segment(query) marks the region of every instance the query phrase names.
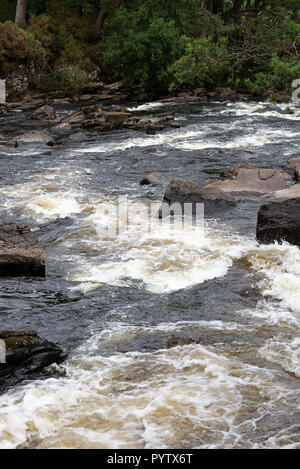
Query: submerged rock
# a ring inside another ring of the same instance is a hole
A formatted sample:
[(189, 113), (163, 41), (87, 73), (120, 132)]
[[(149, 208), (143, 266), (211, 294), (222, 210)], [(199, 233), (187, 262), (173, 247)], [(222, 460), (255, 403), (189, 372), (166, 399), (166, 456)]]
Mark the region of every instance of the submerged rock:
[(0, 222), (0, 277), (18, 277), (22, 276), (29, 277), (45, 277), (45, 255), (44, 250), (39, 244), (34, 235), (26, 225), (10, 223), (4, 223)]
[(232, 178), (224, 181), (220, 180), (208, 181), (204, 184), (207, 189), (218, 189), (231, 194), (249, 194), (262, 195), (271, 193), (278, 190), (285, 189), (287, 186), (287, 182), (291, 179), (290, 175), (281, 172), (277, 170), (265, 168), (259, 168), (253, 167), (247, 163), (231, 168), (224, 173), (222, 173)]
[(49, 132), (45, 131), (31, 131), (23, 134), (12, 139), (9, 143), (14, 146), (17, 147), (24, 145), (42, 145), (53, 146), (55, 145), (55, 141), (54, 139)]
[(45, 105), (33, 112), (31, 118), (35, 120), (40, 120), (51, 121), (56, 120), (56, 114), (54, 108), (48, 105)]
[(285, 241), (300, 247), (300, 220), (299, 216), (300, 206), (300, 197), (288, 200), (284, 200), (263, 205), (260, 209), (258, 214), (256, 235), (257, 239), (260, 243), (268, 244)]
[[(204, 204), (204, 213), (205, 217), (211, 217), (220, 215), (236, 206), (236, 202), (234, 198), (222, 191), (216, 188), (211, 188), (203, 187), (196, 183), (191, 181), (180, 179), (173, 179), (169, 184), (164, 195), (163, 204), (159, 212), (160, 218), (172, 214), (172, 204), (178, 204), (182, 207), (186, 204), (191, 204), (192, 212), (193, 216), (197, 215), (197, 204)], [(201, 210), (198, 212), (201, 216)], [(186, 210), (189, 210), (188, 206)]]
[(63, 351), (56, 345), (46, 340), (39, 337), (35, 331), (0, 331), (0, 387), (13, 385), (25, 378), (29, 378), (31, 373), (40, 371), (51, 364), (61, 362), (65, 357)]

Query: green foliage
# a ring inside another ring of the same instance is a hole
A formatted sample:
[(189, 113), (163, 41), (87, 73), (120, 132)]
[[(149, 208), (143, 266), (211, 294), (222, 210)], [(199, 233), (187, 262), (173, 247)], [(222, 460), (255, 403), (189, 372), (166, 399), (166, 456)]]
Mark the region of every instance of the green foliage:
[[(26, 23), (23, 29), (14, 25), (10, 20), (14, 20), (16, 0), (0, 0), (0, 74), (5, 76), (21, 65), (34, 72), (34, 86), (44, 91), (61, 90), (61, 94), (78, 95), (85, 87), (89, 77), (100, 67), (105, 81), (125, 79), (134, 86), (138, 86), (157, 93), (199, 86), (211, 88), (218, 86), (234, 88), (259, 95), (267, 90), (281, 91), (290, 90), (292, 80), (300, 77), (299, 65), (300, 49), (300, 0), (178, 0), (174, 1), (150, 0), (28, 0)], [(96, 20), (102, 6), (106, 9), (104, 27), (100, 38), (96, 33)]]
[(247, 78), (245, 81), (245, 86), (253, 95), (259, 95), (268, 89), (280, 91), (290, 89), (292, 81), (300, 77), (300, 62), (294, 59), (287, 61), (283, 61), (275, 54), (274, 54), (270, 63), (270, 69), (268, 73), (259, 72), (252, 78)]
[(201, 86), (207, 87), (214, 86), (220, 86), (227, 82), (228, 77), (230, 74), (230, 66), (231, 64), (226, 47), (226, 38), (221, 38), (216, 42), (210, 37), (205, 36), (199, 39), (190, 40), (186, 39), (186, 45), (184, 53), (182, 57), (172, 64), (169, 70), (173, 76), (173, 80), (170, 85), (170, 89), (173, 90), (183, 85), (188, 87)]
[(41, 42), (34, 36), (30, 30), (26, 31), (16, 26), (11, 22), (6, 22), (4, 23), (0, 23), (0, 72), (2, 75), (6, 75), (18, 68), (21, 65), (29, 64), (35, 68), (44, 69), (47, 62), (47, 53)]
[(77, 65), (63, 65), (58, 67), (51, 73), (43, 76), (39, 79), (32, 83), (33, 87), (37, 90), (52, 94), (54, 93), (55, 95), (65, 97), (63, 96), (75, 97), (79, 96), (87, 86), (89, 82), (88, 74)]
[(295, 21), (285, 10), (278, 10), (275, 16), (273, 12), (263, 12), (258, 16), (243, 16), (238, 22), (230, 20), (227, 25), (219, 26), (214, 37), (205, 36), (187, 43), (183, 56), (172, 65), (171, 70), (174, 77), (170, 87), (173, 89), (181, 86), (186, 87), (197, 85), (204, 86), (227, 86), (259, 95), (268, 89), (283, 90), (290, 90), (292, 81), (300, 76), (299, 64), (300, 48), (300, 28), (299, 21)]
[(109, 79), (129, 78), (134, 82), (146, 88), (161, 91), (167, 90), (172, 76), (170, 72), (172, 64), (183, 55), (186, 45), (186, 39), (187, 35), (195, 37), (202, 31), (212, 32), (219, 19), (209, 17), (201, 9), (202, 2), (198, 0), (179, 0), (169, 3), (154, 0), (144, 1), (140, 0), (129, 6), (125, 3), (118, 9), (107, 24), (104, 32), (103, 49), (101, 61)]

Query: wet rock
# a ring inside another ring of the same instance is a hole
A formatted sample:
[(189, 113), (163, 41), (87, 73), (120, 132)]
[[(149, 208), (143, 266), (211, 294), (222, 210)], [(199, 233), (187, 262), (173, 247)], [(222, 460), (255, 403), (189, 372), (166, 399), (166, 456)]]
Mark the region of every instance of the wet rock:
[(45, 255), (44, 250), (39, 244), (34, 235), (26, 225), (10, 223), (4, 223), (0, 222), (0, 277), (18, 277), (22, 276), (29, 277), (45, 277)]
[(88, 139), (87, 134), (81, 131), (80, 131), (68, 136), (67, 141), (72, 142), (79, 142), (86, 141)]
[[(182, 207), (186, 204), (191, 204), (192, 212), (193, 216), (197, 215), (197, 204), (204, 204), (204, 213), (205, 217), (209, 217), (222, 215), (226, 211), (233, 209), (236, 205), (235, 199), (221, 190), (214, 188), (209, 188), (203, 187), (196, 183), (191, 181), (180, 179), (173, 179), (169, 184), (164, 195), (163, 204), (159, 212), (159, 217), (161, 218), (172, 213), (172, 204), (178, 204)], [(200, 211), (200, 217), (201, 215), (201, 209)]]
[(72, 134), (73, 128), (70, 124), (66, 122), (67, 123), (61, 123), (51, 128), (51, 132), (55, 135), (56, 135), (60, 137), (70, 134), (71, 132)]
[(285, 241), (300, 247), (300, 220), (299, 216), (300, 206), (300, 197), (298, 197), (293, 199), (274, 202), (261, 206), (258, 214), (256, 235), (257, 239), (260, 243), (268, 244)]
[(140, 181), (140, 185), (147, 185), (158, 186), (164, 184), (165, 180), (164, 175), (163, 177), (160, 173), (152, 172), (147, 175)]
[(99, 112), (98, 116), (96, 117), (91, 116), (87, 116), (83, 122), (83, 127), (88, 128), (97, 128), (100, 130), (116, 130), (122, 128), (127, 119), (132, 115), (127, 112), (118, 111), (114, 112)]
[(45, 105), (35, 111), (34, 112), (31, 117), (34, 120), (38, 120), (51, 121), (56, 120), (56, 114), (54, 108), (48, 105)]
[(277, 190), (285, 189), (289, 180), (291, 180), (290, 175), (273, 169), (251, 167), (253, 166), (247, 164), (243, 164), (238, 166), (231, 168), (224, 173), (232, 178), (231, 179), (222, 181), (221, 180), (209, 181), (205, 183), (205, 187), (209, 189), (217, 189), (222, 190), (233, 195), (236, 194), (248, 194), (261, 195), (271, 193)]
[(292, 158), (294, 159), (290, 159), (286, 162), (285, 166), (288, 172), (293, 175), (294, 179), (298, 182), (300, 181), (300, 158)]
[[(174, 117), (171, 115), (166, 115), (164, 116), (133, 116), (127, 119), (124, 124), (124, 127), (133, 129), (138, 130), (144, 131), (150, 134), (154, 134), (158, 131), (160, 131), (168, 127), (174, 127)], [(180, 124), (176, 123), (176, 127)]]
[(54, 139), (49, 132), (45, 131), (31, 131), (23, 134), (14, 138), (9, 143), (14, 146), (17, 147), (24, 145), (42, 145), (53, 146), (55, 145), (55, 141)]
[(169, 115), (159, 116), (147, 116), (135, 115), (126, 109), (121, 109), (117, 111), (106, 111), (101, 108), (101, 106), (87, 106), (65, 117), (60, 121), (60, 125), (67, 124), (73, 127), (94, 128), (102, 131), (111, 130), (115, 130), (123, 128), (144, 131), (150, 134), (153, 134), (157, 131), (162, 130), (167, 127), (179, 127), (178, 123), (174, 121), (174, 117)]
[(253, 170), (253, 166), (251, 164), (247, 163), (243, 163), (236, 166), (231, 167), (221, 172), (221, 176), (224, 177), (232, 179), (236, 179), (238, 177), (239, 171), (242, 168)]
[(255, 109), (256, 114), (257, 113), (272, 112), (276, 112), (283, 115), (292, 114), (293, 114), (293, 111), (288, 107), (285, 109), (283, 109), (275, 103), (267, 103), (265, 105)]
[(85, 118), (85, 116), (83, 110), (78, 110), (68, 115), (61, 119), (60, 124), (61, 125), (68, 125), (73, 127), (80, 126), (81, 126)]
[(25, 378), (29, 378), (33, 372), (38, 372), (53, 363), (60, 363), (65, 357), (63, 351), (56, 345), (46, 340), (39, 337), (35, 331), (0, 331), (1, 360), (0, 365), (0, 387), (13, 385)]
[(269, 197), (271, 199), (293, 199), (299, 197), (300, 197), (300, 184), (296, 184), (284, 190), (282, 190), (276, 191), (270, 194)]

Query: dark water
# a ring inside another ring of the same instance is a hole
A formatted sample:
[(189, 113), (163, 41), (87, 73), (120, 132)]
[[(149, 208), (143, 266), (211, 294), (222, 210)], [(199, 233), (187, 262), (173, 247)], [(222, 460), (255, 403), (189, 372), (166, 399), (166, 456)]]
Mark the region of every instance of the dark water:
[[(214, 448), (239, 447), (300, 447), (299, 392), (300, 360), (299, 318), (300, 310), (300, 250), (292, 245), (258, 246), (255, 240), (255, 225), (259, 202), (254, 199), (240, 204), (221, 220), (207, 220), (204, 236), (194, 226), (162, 232), (154, 220), (152, 233), (148, 233), (138, 212), (148, 203), (160, 202), (165, 188), (140, 187), (139, 182), (145, 174), (157, 170), (169, 180), (177, 176), (201, 182), (208, 178), (218, 178), (221, 170), (243, 162), (259, 166), (281, 169), (288, 158), (299, 156), (300, 130), (300, 111), (291, 115), (269, 110), (263, 103), (173, 103), (163, 106), (154, 103), (136, 108), (141, 113), (172, 113), (182, 127), (150, 136), (136, 131), (86, 132), (86, 138), (76, 141), (71, 137), (59, 136), (55, 148), (14, 150), (0, 153), (0, 220), (22, 220), (30, 225), (47, 251), (47, 280), (0, 279), (0, 307), (1, 329), (35, 329), (42, 336), (60, 344), (69, 354), (69, 360), (58, 368), (53, 366), (48, 373), (9, 391), (0, 397), (0, 447), (75, 447), (79, 448), (204, 447)], [(101, 225), (115, 222), (118, 196), (126, 196), (136, 210), (129, 220), (128, 232), (118, 237), (101, 237)], [(1, 133), (4, 139), (41, 126), (30, 120), (30, 113), (14, 111), (0, 117)], [(65, 115), (71, 109), (57, 108), (58, 115)]]

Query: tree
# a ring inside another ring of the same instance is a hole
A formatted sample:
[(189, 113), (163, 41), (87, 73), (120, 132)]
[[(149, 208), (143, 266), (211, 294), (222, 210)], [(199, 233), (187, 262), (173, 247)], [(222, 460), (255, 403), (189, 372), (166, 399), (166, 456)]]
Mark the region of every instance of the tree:
[(96, 26), (96, 32), (97, 36), (101, 37), (103, 32), (104, 23), (108, 15), (112, 12), (113, 12), (120, 7), (123, 1), (124, 0), (104, 0), (102, 3), (97, 19)]
[(23, 22), (25, 23), (26, 12), (27, 6), (27, 0), (18, 0), (17, 3), (15, 19), (15, 23)]

